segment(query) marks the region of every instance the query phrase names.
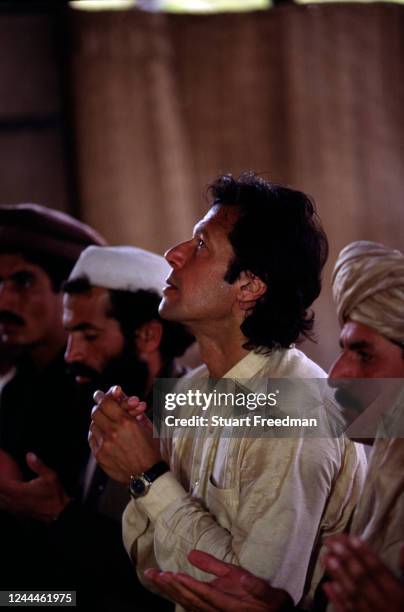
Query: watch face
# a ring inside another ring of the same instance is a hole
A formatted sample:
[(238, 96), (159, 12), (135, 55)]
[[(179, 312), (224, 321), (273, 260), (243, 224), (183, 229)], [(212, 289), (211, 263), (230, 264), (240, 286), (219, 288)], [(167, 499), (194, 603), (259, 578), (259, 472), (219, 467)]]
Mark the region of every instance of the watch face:
[(134, 478), (136, 479), (133, 479), (130, 485), (131, 492), (132, 492), (134, 496), (138, 497), (143, 495), (146, 489), (145, 483), (139, 478)]

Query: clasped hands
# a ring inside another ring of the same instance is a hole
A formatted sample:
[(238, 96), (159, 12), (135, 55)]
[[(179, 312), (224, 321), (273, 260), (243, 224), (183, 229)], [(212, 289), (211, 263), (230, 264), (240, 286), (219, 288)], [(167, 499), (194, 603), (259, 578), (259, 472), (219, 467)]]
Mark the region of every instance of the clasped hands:
[(127, 398), (119, 386), (114, 386), (105, 394), (98, 390), (94, 395), (95, 405), (92, 411), (92, 419), (89, 434), (89, 444), (92, 452), (101, 468), (113, 479), (124, 484), (129, 484), (131, 475), (137, 475), (147, 470), (160, 460), (159, 440), (153, 437), (153, 427), (151, 422), (145, 414), (146, 404), (135, 397)]

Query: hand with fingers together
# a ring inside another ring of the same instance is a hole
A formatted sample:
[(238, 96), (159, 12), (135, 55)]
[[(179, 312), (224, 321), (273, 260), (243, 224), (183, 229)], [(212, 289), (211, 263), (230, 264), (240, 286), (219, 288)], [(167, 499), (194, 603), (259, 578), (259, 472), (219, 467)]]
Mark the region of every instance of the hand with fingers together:
[[(34, 453), (28, 453), (26, 457), (27, 465), (38, 476), (27, 482), (18, 477), (19, 471), (11, 456), (6, 457), (9, 468), (7, 478), (4, 478), (4, 472), (0, 480), (0, 508), (12, 514), (27, 517), (44, 522), (50, 522), (57, 518), (71, 500), (65, 491), (56, 473), (42, 462)], [(4, 450), (1, 457), (4, 464)]]
[[(142, 401), (136, 396), (127, 397), (119, 385), (118, 385), (110, 389), (112, 395), (123, 409), (124, 409), (142, 425), (153, 433), (153, 427), (152, 423), (146, 414), (147, 406), (146, 402)], [(94, 393), (94, 399), (98, 405), (105, 396), (105, 393), (99, 390)]]
[(202, 582), (184, 573), (160, 572), (156, 569), (147, 569), (144, 575), (155, 584), (159, 590), (188, 610), (195, 612), (284, 612), (294, 609), (293, 601), (286, 591), (271, 587), (266, 581), (235, 565), (221, 561), (210, 555), (201, 551), (193, 550), (188, 557), (189, 561), (196, 567), (217, 577), (210, 582)]
[[(326, 540), (327, 551), (324, 557), (324, 564), (331, 581), (324, 584), (324, 589), (336, 612), (383, 612), (387, 610), (391, 612), (401, 612), (404, 608), (404, 583), (396, 578), (393, 574), (384, 564), (376, 553), (362, 540), (357, 537), (341, 534)], [(401, 568), (404, 576), (404, 547), (401, 551)]]
[(93, 407), (89, 436), (89, 442), (91, 450), (97, 461), (102, 468), (112, 479), (125, 484), (129, 484), (131, 476), (139, 474), (147, 470), (161, 460), (158, 440), (153, 437), (153, 426), (145, 414), (146, 404), (135, 397), (127, 398), (119, 386), (114, 386), (105, 394), (98, 391), (93, 395), (97, 405)]

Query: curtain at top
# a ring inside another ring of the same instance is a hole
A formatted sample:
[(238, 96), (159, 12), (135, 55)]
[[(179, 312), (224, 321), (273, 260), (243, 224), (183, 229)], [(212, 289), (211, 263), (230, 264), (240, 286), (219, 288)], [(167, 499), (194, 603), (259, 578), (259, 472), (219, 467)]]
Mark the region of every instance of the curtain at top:
[(192, 226), (209, 204), (204, 196), (206, 185), (221, 172), (254, 169), (274, 181), (287, 183), (313, 195), (330, 240), (330, 257), (325, 272), (323, 293), (316, 305), (318, 345), (305, 343), (304, 349), (327, 368), (335, 354), (338, 330), (330, 289), (330, 273), (339, 249), (354, 239), (376, 240), (404, 250), (404, 81), (404, 6), (382, 4), (286, 6), (262, 12), (199, 16), (147, 13), (138, 11), (87, 13), (78, 11), (71, 14), (71, 59), (79, 202), (83, 218), (105, 234), (112, 243), (131, 244), (163, 252), (167, 247), (190, 236)]

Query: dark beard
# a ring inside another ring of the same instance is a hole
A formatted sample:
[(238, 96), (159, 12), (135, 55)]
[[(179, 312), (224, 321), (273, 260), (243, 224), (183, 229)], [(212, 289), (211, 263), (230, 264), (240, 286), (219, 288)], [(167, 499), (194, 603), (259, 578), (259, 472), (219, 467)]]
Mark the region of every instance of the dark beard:
[(147, 384), (149, 372), (147, 364), (138, 358), (134, 350), (130, 347), (129, 349), (123, 351), (121, 355), (111, 360), (107, 365), (103, 373), (99, 378), (101, 386), (99, 388), (104, 392), (114, 385), (120, 385), (127, 396), (137, 395), (141, 400), (145, 398)]
[(145, 399), (146, 390), (149, 372), (147, 364), (139, 359), (134, 348), (130, 346), (126, 343), (122, 352), (116, 357), (110, 360), (102, 373), (97, 372), (80, 364), (72, 364), (69, 369), (72, 375), (81, 374), (91, 376), (91, 381), (83, 385), (79, 385), (80, 389), (80, 394), (91, 396), (97, 390), (108, 391), (111, 386), (120, 385), (127, 396), (137, 395), (140, 399)]

